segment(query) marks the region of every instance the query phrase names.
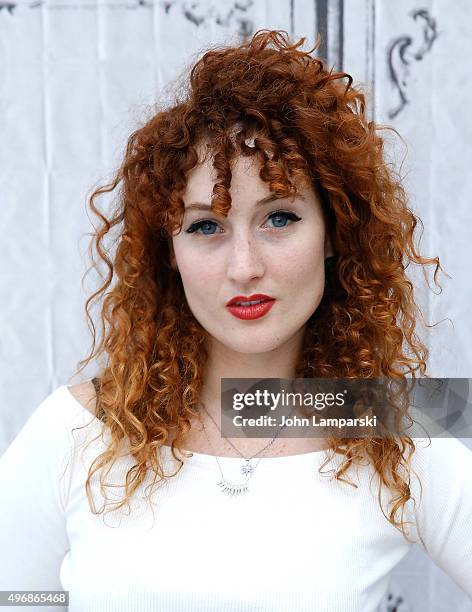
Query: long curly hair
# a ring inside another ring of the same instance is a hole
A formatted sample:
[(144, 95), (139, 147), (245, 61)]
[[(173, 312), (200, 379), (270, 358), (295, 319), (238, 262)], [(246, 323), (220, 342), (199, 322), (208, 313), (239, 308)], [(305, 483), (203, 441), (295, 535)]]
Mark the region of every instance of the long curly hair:
[[(409, 208), (399, 175), (385, 159), (379, 129), (388, 129), (367, 119), (365, 97), (348, 73), (329, 69), (323, 59), (312, 56), (320, 42), (307, 52), (301, 50), (304, 38), (293, 44), (285, 31), (260, 30), (247, 43), (209, 49), (191, 68), (187, 87), (177, 92), (172, 104), (160, 109), (129, 137), (124, 158), (111, 183), (94, 190), (88, 202), (100, 221), (89, 247), (100, 256), (90, 269), (105, 263), (107, 274), (100, 273), (102, 284), (86, 301), (85, 313), (94, 340), (88, 356), (78, 363), (78, 373), (93, 359), (107, 357), (100, 367), (100, 392), (97, 399), (97, 414), (109, 429), (110, 443), (90, 467), (85, 489), (93, 512), (97, 512), (91, 498), (90, 480), (95, 472), (114, 462), (124, 440), (135, 463), (126, 475), (125, 496), (118, 507), (127, 502), (152, 470), (155, 482), (167, 479), (158, 450), (170, 439), (169, 430), (177, 432), (170, 448), (181, 467), (185, 461), (182, 443), (198, 410), (207, 353), (207, 334), (188, 308), (179, 273), (172, 266), (172, 233), (181, 226), (187, 174), (199, 161), (197, 145), (205, 139), (210, 142), (216, 177), (211, 205), (216, 213), (226, 216), (230, 208), (231, 160), (237, 154), (257, 156), (261, 163), (260, 177), (279, 196), (293, 194), (295, 179), (308, 179), (319, 194), (336, 255), (329, 266), (322, 302), (307, 324), (302, 349), (296, 367), (296, 377), (387, 378), (400, 380), (425, 375), (428, 351), (415, 332), (416, 319), (422, 316), (405, 271), (408, 264), (435, 265), (434, 282), (441, 267), (438, 258), (420, 257), (414, 243), (414, 232), (419, 220)], [(367, 455), (381, 480), (394, 494), (388, 520), (405, 534), (402, 509), (410, 497), (410, 461), (416, 445), (408, 435), (397, 440), (387, 436), (380, 438), (329, 438), (327, 461), (337, 453), (344, 458), (334, 477), (352, 485), (345, 476), (349, 466)], [(97, 209), (96, 198), (118, 188), (119, 195), (108, 214)], [(101, 305), (99, 343), (90, 309), (98, 301)], [(116, 231), (116, 252), (111, 255), (104, 243)], [(249, 137), (255, 138), (253, 146), (246, 145)]]

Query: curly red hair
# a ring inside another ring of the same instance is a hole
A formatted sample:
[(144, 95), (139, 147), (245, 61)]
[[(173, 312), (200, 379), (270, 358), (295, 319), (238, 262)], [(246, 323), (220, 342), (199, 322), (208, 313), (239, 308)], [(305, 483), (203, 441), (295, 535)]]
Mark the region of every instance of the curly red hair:
[[(383, 139), (376, 133), (382, 128), (366, 118), (364, 93), (353, 87), (350, 74), (327, 69), (324, 61), (311, 55), (318, 45), (306, 52), (299, 49), (305, 39), (291, 45), (286, 32), (261, 30), (241, 46), (215, 48), (205, 53), (191, 69), (188, 91), (170, 107), (161, 110), (130, 136), (124, 159), (112, 183), (94, 190), (89, 205), (102, 221), (91, 243), (109, 270), (99, 289), (90, 296), (84, 309), (93, 334), (93, 345), (87, 358), (79, 362), (80, 370), (100, 355), (108, 356), (100, 376), (99, 413), (110, 430), (110, 446), (92, 464), (86, 484), (89, 501), (91, 475), (118, 457), (120, 443), (126, 438), (135, 463), (126, 476), (126, 493), (121, 505), (133, 495), (151, 467), (157, 479), (166, 479), (157, 450), (168, 441), (170, 429), (177, 432), (172, 444), (174, 457), (190, 427), (190, 420), (198, 411), (203, 369), (207, 358), (206, 331), (196, 321), (187, 304), (178, 272), (172, 268), (171, 233), (180, 227), (187, 174), (198, 162), (197, 146), (204, 138), (210, 143), (217, 175), (212, 202), (215, 212), (226, 215), (230, 209), (231, 159), (237, 154), (256, 155), (261, 162), (260, 178), (280, 197), (294, 192), (294, 179), (310, 180), (320, 196), (336, 255), (321, 304), (308, 322), (296, 377), (388, 377), (400, 380), (425, 374), (428, 351), (415, 333), (416, 317), (421, 314), (415, 302), (412, 284), (404, 273), (408, 263), (435, 264), (434, 281), (440, 268), (439, 259), (419, 256), (412, 235), (419, 220), (408, 207), (401, 181), (383, 157)], [(408, 435), (396, 440), (387, 437), (371, 439), (329, 439), (328, 455), (338, 453), (345, 457), (335, 476), (341, 481), (349, 466), (363, 455), (367, 455), (384, 485), (389, 486), (394, 496), (388, 520), (403, 531), (403, 522), (395, 517), (410, 497), (408, 468), (415, 445)], [(120, 197), (109, 217), (94, 204), (97, 196), (113, 191), (121, 182)], [(91, 303), (102, 298), (101, 339), (98, 345), (90, 311)], [(116, 255), (109, 256), (103, 242), (115, 225), (118, 230)], [(246, 146), (248, 137), (254, 137), (254, 147)]]

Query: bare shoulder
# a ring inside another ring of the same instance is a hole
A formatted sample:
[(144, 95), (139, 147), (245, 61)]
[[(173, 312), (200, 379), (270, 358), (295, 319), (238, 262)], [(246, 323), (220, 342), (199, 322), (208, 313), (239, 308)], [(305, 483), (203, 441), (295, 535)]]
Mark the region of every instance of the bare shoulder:
[(68, 386), (68, 389), (75, 399), (87, 410), (94, 415), (96, 415), (95, 409), (96, 407), (96, 393), (95, 388), (91, 380), (85, 382), (76, 384)]

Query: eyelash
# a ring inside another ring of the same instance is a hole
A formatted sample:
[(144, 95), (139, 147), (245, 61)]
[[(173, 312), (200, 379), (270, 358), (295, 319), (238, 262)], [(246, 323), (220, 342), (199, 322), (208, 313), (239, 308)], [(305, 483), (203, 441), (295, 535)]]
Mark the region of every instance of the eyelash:
[[(282, 210), (278, 210), (273, 212), (268, 216), (267, 220), (271, 219), (274, 216), (284, 216), (293, 222), (297, 222), (302, 219), (294, 213)], [(198, 233), (198, 231), (205, 223), (209, 223), (217, 225), (217, 222), (207, 219), (202, 219), (190, 225), (190, 227), (185, 231), (188, 233)], [(284, 230), (289, 226), (279, 227), (280, 228), (274, 227), (270, 229), (276, 229)], [(200, 235), (205, 236), (212, 236), (218, 234), (207, 234), (199, 233)]]

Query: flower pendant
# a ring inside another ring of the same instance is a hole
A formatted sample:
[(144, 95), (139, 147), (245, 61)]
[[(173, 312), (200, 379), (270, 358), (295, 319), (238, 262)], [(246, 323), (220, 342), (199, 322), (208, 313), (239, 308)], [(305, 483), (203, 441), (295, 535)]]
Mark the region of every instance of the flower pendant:
[(244, 464), (241, 467), (241, 473), (246, 476), (247, 476), (251, 475), (254, 471), (255, 468), (250, 464), (249, 460), (246, 460)]

